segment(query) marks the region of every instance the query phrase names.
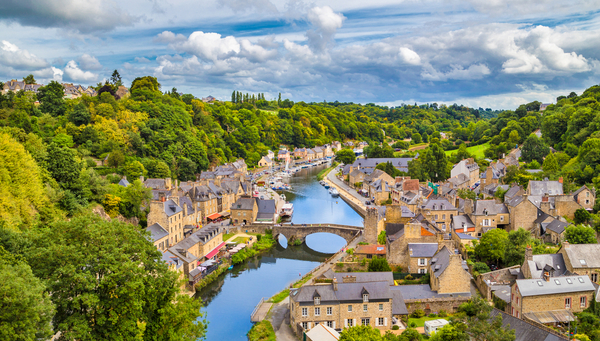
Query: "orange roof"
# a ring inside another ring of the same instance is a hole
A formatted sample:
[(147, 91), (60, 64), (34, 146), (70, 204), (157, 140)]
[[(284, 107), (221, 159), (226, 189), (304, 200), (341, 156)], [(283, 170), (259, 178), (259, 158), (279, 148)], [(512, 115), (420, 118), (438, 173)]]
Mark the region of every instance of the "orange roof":
[(386, 247), (383, 245), (376, 245), (371, 244), (367, 245), (358, 245), (355, 251), (356, 254), (370, 254), (385, 255), (386, 253)]
[(404, 180), (402, 183), (402, 187), (403, 191), (413, 191), (418, 192), (419, 190), (419, 179), (411, 179), (409, 180)]
[(421, 229), (421, 236), (434, 236), (434, 234), (423, 227)]

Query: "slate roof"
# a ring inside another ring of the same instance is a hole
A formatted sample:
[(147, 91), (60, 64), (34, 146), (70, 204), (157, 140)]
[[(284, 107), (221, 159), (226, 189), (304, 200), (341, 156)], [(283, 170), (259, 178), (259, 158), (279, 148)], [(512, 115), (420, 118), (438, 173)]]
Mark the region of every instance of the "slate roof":
[(166, 190), (166, 183), (165, 179), (147, 179), (144, 181), (144, 185), (148, 188), (150, 188), (159, 190)]
[(351, 170), (352, 165), (346, 165), (343, 167), (342, 174), (344, 175), (348, 175), (350, 172), (350, 168)]
[(525, 320), (514, 317), (498, 309), (494, 308), (490, 313), (491, 320), (492, 319), (499, 315), (502, 317), (502, 323), (503, 327), (509, 326), (509, 329), (515, 330), (515, 341), (565, 341), (570, 340), (566, 337), (557, 336), (546, 329), (540, 328), (533, 324)]
[(359, 177), (361, 173), (364, 174), (364, 173), (361, 168), (360, 170), (358, 169), (353, 170), (350, 174), (353, 178)]
[(387, 181), (380, 179), (377, 180), (370, 184), (370, 186), (372, 186), (376, 192), (390, 192), (391, 190), (389, 186), (388, 185)]
[(542, 181), (536, 181), (530, 180), (528, 188), (530, 195), (541, 196), (546, 194), (553, 195), (563, 195), (563, 184), (558, 181), (550, 181), (546, 180)]
[(128, 180), (124, 178), (119, 181), (118, 185), (125, 187), (129, 186), (130, 184)]
[(388, 239), (388, 240), (393, 241), (403, 236), (404, 232), (404, 224), (394, 223), (386, 223), (385, 230), (386, 228), (386, 235)]
[(393, 299), (392, 304), (392, 315), (408, 315), (408, 311), (405, 302), (404, 304), (404, 299), (400, 290), (391, 290)]
[(256, 200), (258, 205), (258, 213), (261, 214), (261, 213), (266, 214), (270, 214), (272, 215), (276, 213), (276, 209), (275, 200), (262, 200), (258, 199), (260, 200)]
[(461, 173), (457, 175), (448, 179), (447, 181), (451, 183), (453, 186), (457, 187), (464, 183), (469, 181), (470, 179), (468, 176), (463, 173)]
[(456, 233), (456, 234), (460, 239), (471, 240), (476, 240), (477, 238), (467, 234), (460, 233)]
[(352, 166), (355, 168), (358, 167), (368, 167), (375, 168), (378, 164), (383, 163), (391, 162), (393, 166), (401, 171), (408, 172), (408, 162), (413, 160), (413, 158), (368, 158), (364, 159), (356, 159)]
[(148, 230), (151, 234), (152, 241), (155, 242), (169, 235), (168, 234), (168, 233), (158, 222), (147, 227), (147, 232)]
[(369, 282), (379, 282), (386, 281), (390, 286), (394, 285), (393, 274), (392, 272), (349, 272), (351, 273), (345, 272), (332, 272), (328, 277), (337, 279), (338, 283), (343, 283), (343, 277), (348, 276), (352, 276), (356, 277), (356, 282), (366, 283)]
[[(568, 260), (573, 268), (600, 268), (600, 244), (570, 244), (568, 245), (563, 245), (567, 254)], [(580, 261), (580, 259), (584, 261), (585, 265)]]
[(416, 258), (429, 258), (433, 257), (438, 250), (438, 243), (409, 243), (408, 245), (409, 251), (409, 255), (411, 249), (413, 254), (409, 257)]
[(215, 198), (215, 196), (209, 188), (208, 186), (202, 185), (203, 186), (198, 186), (193, 189), (189, 192), (193, 199), (193, 200), (198, 201), (207, 201)]
[[(542, 196), (530, 195), (526, 197), (530, 202), (536, 206), (536, 207), (541, 208), (541, 203), (543, 202), (543, 198)], [(550, 204), (550, 208), (555, 208), (555, 198), (554, 196), (551, 196), (547, 197), (548, 201)]]
[(522, 188), (519, 186), (512, 186), (505, 194), (505, 199), (509, 199), (514, 197)]
[(244, 210), (252, 210), (254, 206), (255, 198), (240, 198), (232, 205), (231, 209)]
[(187, 215), (191, 215), (195, 213), (195, 209), (193, 204), (190, 198), (186, 196), (180, 196), (179, 199), (179, 206), (183, 208), (185, 204), (187, 206), (186, 209), (186, 211)]
[(419, 285), (402, 285), (390, 287), (391, 291), (393, 292), (397, 290), (401, 292), (404, 300), (420, 300), (430, 298), (460, 297), (471, 297), (471, 293), (460, 293), (444, 294), (440, 294), (432, 290), (428, 284), (423, 284)]
[(182, 211), (182, 208), (172, 200), (168, 200), (164, 202), (164, 210), (165, 214), (169, 217), (174, 215)]
[(160, 201), (160, 195), (161, 193), (164, 194), (165, 198), (171, 196), (172, 192), (171, 190), (151, 190), (152, 196), (152, 200), (158, 201), (159, 199)]
[(430, 263), (433, 270), (433, 275), (438, 278), (445, 270), (448, 266), (450, 262), (450, 250), (445, 246), (434, 255), (435, 256), (431, 259)]
[(526, 197), (522, 195), (518, 195), (518, 196), (513, 197), (508, 200), (505, 200), (505, 204), (512, 207), (516, 207), (518, 205), (524, 200), (526, 199)]
[(567, 273), (567, 269), (562, 254), (540, 254), (538, 255), (533, 255), (531, 261), (527, 261), (526, 263), (529, 268), (530, 274), (531, 272), (531, 277), (535, 279), (543, 277), (543, 272), (548, 271), (551, 277), (557, 277), (565, 275)]
[(426, 201), (422, 208), (424, 209), (433, 210), (454, 210), (456, 209), (447, 199), (443, 198), (439, 199), (430, 199)]
[(362, 295), (364, 291), (368, 292), (370, 300), (385, 299), (392, 299), (392, 294), (390, 290), (390, 284), (386, 281), (382, 281), (378, 282), (337, 283), (337, 291), (333, 291), (333, 285), (315, 285), (303, 286), (293, 293), (290, 294), (292, 299), (297, 302), (313, 302), (316, 293), (321, 297), (321, 302), (334, 301), (362, 301)]
[(162, 260), (165, 262), (169, 265), (175, 265), (175, 268), (178, 269), (182, 266), (183, 266), (183, 261), (180, 259), (174, 254), (168, 250), (166, 250), (162, 255)]
[(452, 222), (454, 230), (457, 231), (461, 230), (464, 231), (464, 227), (471, 228), (475, 227), (474, 223), (472, 221), (468, 215), (454, 215), (452, 218)]
[(549, 223), (546, 227), (546, 229), (554, 232), (558, 234), (560, 234), (564, 232), (566, 228), (567, 227), (572, 224), (570, 224), (556, 219)]
[(595, 288), (588, 276), (584, 275), (585, 276), (576, 276), (552, 277), (548, 282), (543, 279), (520, 279), (515, 281), (515, 284), (523, 297), (545, 295), (549, 295), (563, 293), (572, 293), (590, 291), (595, 291)]
[(504, 204), (498, 203), (494, 200), (478, 200), (474, 202), (473, 213), (475, 215), (487, 215), (494, 215), (499, 214), (508, 213), (508, 210)]

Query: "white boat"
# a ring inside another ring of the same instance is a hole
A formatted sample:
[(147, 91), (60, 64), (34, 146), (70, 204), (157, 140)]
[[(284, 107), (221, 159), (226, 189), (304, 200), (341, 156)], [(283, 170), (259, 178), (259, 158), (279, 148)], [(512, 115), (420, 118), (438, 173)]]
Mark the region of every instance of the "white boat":
[(283, 218), (288, 217), (292, 217), (293, 213), (293, 204), (291, 203), (285, 203), (282, 208), (280, 214), (281, 217)]
[(333, 186), (330, 190), (330, 194), (334, 197), (339, 197), (339, 193), (336, 188), (333, 188)]

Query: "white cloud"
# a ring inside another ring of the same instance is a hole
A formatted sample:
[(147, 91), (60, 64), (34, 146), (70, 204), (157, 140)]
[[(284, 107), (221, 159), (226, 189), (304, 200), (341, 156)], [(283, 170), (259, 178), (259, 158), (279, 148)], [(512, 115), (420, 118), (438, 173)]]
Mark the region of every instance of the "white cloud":
[(316, 51), (324, 51), (328, 46), (332, 45), (334, 36), (337, 30), (342, 27), (343, 22), (345, 18), (341, 13), (335, 13), (332, 8), (328, 6), (322, 7), (313, 7), (308, 12), (308, 19), (315, 27), (315, 29), (307, 31), (306, 36), (307, 36), (309, 45)]
[(97, 31), (105, 31), (114, 29), (114, 27), (132, 25), (137, 19), (124, 11), (114, 1), (66, 0), (2, 0), (0, 3), (0, 20), (15, 21), (25, 26), (32, 26), (45, 28), (54, 27), (69, 29), (78, 31), (82, 33), (89, 33)]
[(136, 62), (141, 63), (150, 63), (150, 60), (148, 58), (142, 57), (136, 57), (134, 58)]
[(98, 74), (95, 74), (89, 71), (84, 71), (80, 69), (75, 61), (71, 59), (67, 64), (64, 70), (64, 73), (70, 81), (79, 82), (95, 82), (98, 78)]
[(205, 33), (201, 31), (197, 31), (192, 33), (186, 41), (172, 44), (175, 49), (197, 56), (206, 60), (216, 61), (217, 59), (225, 57), (229, 54), (236, 54), (240, 52), (241, 47), (237, 40), (232, 36), (228, 36), (222, 39), (220, 34), (216, 33)]
[(174, 34), (173, 32), (169, 31), (163, 31), (163, 32), (157, 35), (154, 39), (155, 42), (164, 43), (174, 43), (184, 41), (187, 39), (183, 34)]
[(81, 69), (86, 70), (100, 70), (103, 68), (99, 61), (95, 57), (88, 54), (84, 54), (78, 58), (77, 61), (81, 68)]
[(261, 11), (259, 12), (277, 13), (279, 12), (277, 8), (271, 1), (267, 0), (220, 0), (219, 3), (232, 9), (236, 13), (240, 12), (244, 12), (254, 10)]
[(43, 59), (38, 57), (26, 50), (22, 50), (17, 46), (3, 39), (0, 46), (0, 64), (21, 70), (33, 70), (46, 68), (50, 65)]
[(403, 61), (409, 64), (415, 65), (419, 65), (421, 62), (420, 56), (414, 51), (408, 48), (404, 47), (400, 47), (400, 51), (399, 54)]
[(459, 65), (451, 65), (450, 70), (446, 72), (439, 72), (429, 65), (425, 68), (421, 74), (422, 78), (426, 80), (437, 81), (446, 81), (450, 79), (461, 80), (470, 80), (481, 79), (485, 76), (491, 73), (489, 69), (486, 65), (480, 64), (471, 65), (466, 69)]

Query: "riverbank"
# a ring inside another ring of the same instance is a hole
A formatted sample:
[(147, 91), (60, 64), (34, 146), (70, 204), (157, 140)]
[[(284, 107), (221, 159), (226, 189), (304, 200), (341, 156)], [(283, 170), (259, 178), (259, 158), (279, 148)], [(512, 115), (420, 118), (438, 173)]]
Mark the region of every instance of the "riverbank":
[(317, 174), (317, 180), (320, 181), (324, 179), (329, 173), (332, 170), (338, 165), (338, 162), (333, 162), (333, 164), (329, 167), (322, 170)]
[(342, 183), (342, 181), (336, 178), (336, 175), (328, 174), (324, 180), (330, 187), (336, 188), (339, 193), (341, 198), (358, 213), (364, 218), (366, 214), (366, 207), (361, 199), (359, 199), (358, 194), (354, 194), (350, 192), (351, 190), (348, 186)]

